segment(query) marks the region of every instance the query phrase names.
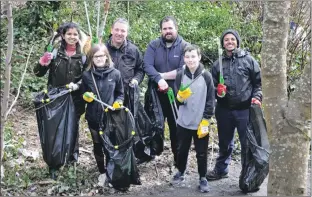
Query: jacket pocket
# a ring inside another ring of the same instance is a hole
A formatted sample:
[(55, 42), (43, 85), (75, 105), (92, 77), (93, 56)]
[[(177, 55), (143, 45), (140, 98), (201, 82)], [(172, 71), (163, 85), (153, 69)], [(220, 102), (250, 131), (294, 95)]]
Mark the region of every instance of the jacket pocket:
[(128, 54), (126, 54), (122, 56), (122, 61), (123, 61), (125, 65), (134, 65), (135, 59), (134, 57)]

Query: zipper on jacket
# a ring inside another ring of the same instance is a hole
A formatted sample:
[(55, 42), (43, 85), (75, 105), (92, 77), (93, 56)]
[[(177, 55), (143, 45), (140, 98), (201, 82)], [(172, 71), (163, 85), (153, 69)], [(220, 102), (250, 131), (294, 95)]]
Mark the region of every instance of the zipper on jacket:
[(71, 83), (72, 81), (73, 83), (72, 79), (71, 75), (72, 76), (71, 61), (71, 57), (68, 56), (67, 59), (68, 57), (68, 66), (66, 67), (67, 71), (66, 73), (70, 73), (64, 76), (66, 76), (66, 80), (64, 81), (68, 82), (68, 78), (69, 78)]
[(55, 73), (57, 71), (58, 67), (62, 60), (62, 58), (60, 58), (60, 61), (56, 64), (55, 68), (56, 67), (54, 71)]

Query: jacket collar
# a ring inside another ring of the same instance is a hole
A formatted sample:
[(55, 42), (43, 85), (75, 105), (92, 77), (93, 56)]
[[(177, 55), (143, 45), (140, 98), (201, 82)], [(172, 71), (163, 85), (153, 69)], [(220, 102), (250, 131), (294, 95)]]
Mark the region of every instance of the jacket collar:
[(116, 51), (120, 50), (121, 52), (125, 52), (125, 49), (128, 44), (129, 41), (126, 39), (123, 44), (122, 44), (120, 48), (116, 48), (116, 47), (112, 45), (112, 41), (111, 37), (110, 37), (107, 42), (107, 46), (111, 48), (112, 49), (116, 50)]
[[(70, 57), (73, 58), (79, 58), (81, 59), (82, 54), (80, 49), (81, 49), (80, 45), (77, 45), (76, 49), (76, 53)], [(68, 57), (65, 51), (65, 46), (61, 45), (59, 49), (58, 48), (58, 53), (60, 53), (62, 57)]]
[[(179, 35), (177, 35), (177, 37), (173, 43), (172, 46), (176, 46), (182, 42), (182, 37)], [(161, 37), (159, 37), (160, 41), (161, 41), (160, 44), (164, 47), (166, 47), (166, 44), (163, 38)]]
[(227, 59), (231, 59), (240, 58), (245, 56), (249, 54), (247, 51), (240, 48), (237, 48), (233, 50), (232, 55), (233, 56), (227, 56), (226, 52), (224, 50), (223, 54), (223, 58)]

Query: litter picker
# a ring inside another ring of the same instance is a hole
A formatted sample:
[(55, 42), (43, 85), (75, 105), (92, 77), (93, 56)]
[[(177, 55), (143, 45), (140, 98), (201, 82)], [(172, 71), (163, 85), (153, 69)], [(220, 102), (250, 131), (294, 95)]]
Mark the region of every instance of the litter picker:
[(171, 107), (174, 117), (175, 121), (177, 120), (178, 111), (177, 106), (175, 101), (175, 97), (173, 91), (171, 87), (170, 86), (167, 93)]

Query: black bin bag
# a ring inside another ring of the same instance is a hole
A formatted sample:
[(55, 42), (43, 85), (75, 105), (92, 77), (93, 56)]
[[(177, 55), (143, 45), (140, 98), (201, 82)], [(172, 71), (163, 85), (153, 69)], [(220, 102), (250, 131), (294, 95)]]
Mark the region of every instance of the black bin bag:
[(152, 125), (151, 127), (153, 135), (150, 145), (151, 155), (159, 155), (163, 152), (164, 148), (164, 118), (161, 105), (156, 90), (157, 86), (152, 81), (148, 81), (148, 88), (145, 94), (145, 101), (144, 108), (149, 118)]
[(249, 122), (247, 130), (247, 147), (246, 154), (242, 156), (243, 164), (242, 170), (239, 179), (239, 185), (240, 189), (244, 192), (253, 192), (259, 190), (260, 185), (261, 185), (269, 172), (269, 166), (270, 148), (267, 133), (265, 121), (261, 108), (257, 105), (252, 104), (250, 108), (250, 113)]
[(77, 126), (78, 128), (76, 117), (75, 108), (72, 97), (69, 90), (65, 88), (51, 88), (47, 93), (43, 92), (37, 94), (34, 98), (33, 102), (36, 108), (36, 113), (38, 128), (43, 155), (44, 160), (50, 168), (58, 169), (67, 162), (69, 158), (73, 153), (76, 140), (77, 136)]
[(134, 117), (135, 123), (135, 130), (137, 135), (135, 136), (134, 145), (133, 147), (135, 156), (137, 158), (137, 162), (138, 164), (152, 160), (154, 157), (153, 152), (151, 148), (153, 137), (155, 135), (155, 131), (152, 130), (152, 124), (140, 101), (139, 96), (140, 91), (138, 86), (134, 86), (129, 88), (127, 93), (128, 95), (129, 104), (128, 105)]
[(105, 123), (106, 121), (104, 132), (100, 134), (103, 141), (104, 148), (104, 152), (108, 159), (106, 168), (107, 168), (106, 174), (108, 179), (108, 182), (112, 184), (115, 189), (123, 190), (128, 188), (132, 184), (137, 185), (141, 184), (138, 170), (133, 150), (134, 132), (134, 121), (130, 111), (125, 109), (118, 110), (105, 112)]

